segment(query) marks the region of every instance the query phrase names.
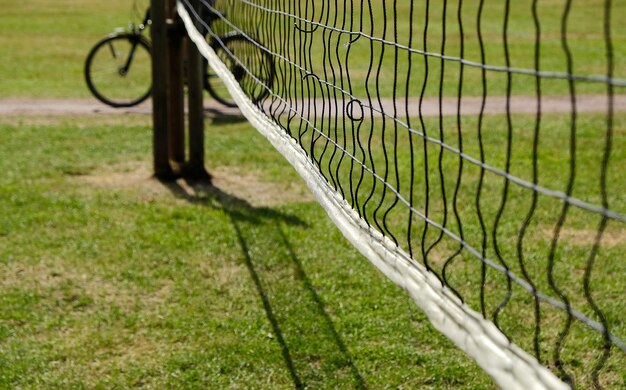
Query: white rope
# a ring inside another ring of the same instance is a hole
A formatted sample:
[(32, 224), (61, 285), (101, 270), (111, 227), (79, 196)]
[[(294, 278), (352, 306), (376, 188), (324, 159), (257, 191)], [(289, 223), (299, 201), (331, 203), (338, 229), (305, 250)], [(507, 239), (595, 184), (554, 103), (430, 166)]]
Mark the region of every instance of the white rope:
[(178, 1), (177, 9), (187, 29), (189, 36), (224, 83), (245, 117), (289, 162), (298, 172), (329, 216), (347, 239), (367, 258), (392, 281), (403, 288), (427, 315), (432, 324), (479, 364), (482, 369), (489, 374), (500, 387), (506, 389), (569, 389), (568, 385), (559, 380), (552, 372), (538, 362), (535, 358), (507, 339), (492, 322), (487, 320), (463, 303), (432, 274), (420, 264), (412, 260), (409, 255), (380, 233), (368, 226), (341, 196), (327, 182), (299, 144), (252, 103), (229, 71), (196, 28), (190, 16), (182, 4)]

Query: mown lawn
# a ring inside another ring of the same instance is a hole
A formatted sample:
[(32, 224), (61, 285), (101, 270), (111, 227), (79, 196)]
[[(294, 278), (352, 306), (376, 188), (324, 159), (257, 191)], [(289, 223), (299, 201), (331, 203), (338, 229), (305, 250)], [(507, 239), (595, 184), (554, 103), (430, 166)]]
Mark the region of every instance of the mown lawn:
[[(286, 388), (304, 386), (312, 388), (494, 388), (485, 373), (435, 330), (404, 293), (385, 279), (342, 238), (292, 170), (246, 122), (232, 118), (207, 118), (207, 169), (214, 174), (214, 188), (185, 182), (161, 183), (150, 178), (150, 117), (122, 115), (82, 117), (0, 117), (0, 388)], [(541, 290), (558, 296), (547, 279), (549, 271), (582, 313), (597, 320), (581, 288), (600, 217), (572, 208), (555, 247), (555, 267), (548, 271), (548, 257), (561, 202), (541, 195), (523, 240), (521, 257), (516, 246), (522, 224), (531, 207), (531, 192), (512, 185), (504, 208), (502, 177), (486, 173), (479, 203), (475, 199), (481, 172), (477, 164), (461, 163), (458, 155), (437, 146), (437, 139), (476, 158), (484, 147), (486, 165), (505, 170), (509, 135), (512, 143), (510, 173), (532, 182), (534, 116), (512, 115), (510, 129), (504, 115), (485, 116), (480, 141), (476, 117), (425, 119), (423, 129), (431, 139), (426, 142), (388, 121), (354, 123), (323, 129), (324, 134), (371, 165), (419, 209), (428, 206), (431, 218), (444, 224), (476, 249), (484, 245), (487, 258), (502, 256), (519, 276), (523, 265)], [(83, 59), (95, 41), (130, 19), (130, 3), (119, 0), (96, 3), (29, 0), (7, 4), (0, 18), (0, 97), (88, 97), (82, 74)], [(307, 147), (325, 174), (341, 183), (338, 188), (374, 225), (417, 253), (432, 245), (429, 260), (439, 274), (449, 264), (447, 282), (474, 308), (492, 318), (505, 293), (506, 278), (489, 269), (484, 283), (485, 303), (481, 303), (481, 264), (465, 251), (448, 263), (459, 245), (417, 219), (408, 232), (406, 207), (390, 208), (396, 198), (389, 192), (366, 199), (373, 182), (366, 178), (360, 192), (346, 179), (360, 177), (340, 155), (323, 152), (325, 140), (306, 128), (292, 132)], [(592, 273), (591, 290), (618, 338), (624, 336), (624, 231), (621, 223), (610, 222)], [(602, 195), (599, 183), (607, 133), (605, 114), (581, 114), (575, 119), (577, 165), (572, 195), (584, 201), (599, 205)], [(564, 192), (569, 178), (571, 129), (570, 116), (544, 113), (538, 135), (538, 184)], [(594, 0), (572, 8), (569, 36), (577, 73), (603, 74), (607, 62), (601, 29), (601, 2)], [(602, 336), (577, 323), (564, 341), (563, 362), (584, 386), (591, 384), (590, 373), (601, 352)], [(369, 56), (403, 75), (407, 62), (390, 63), (393, 51), (370, 50), (364, 38), (347, 48), (345, 35), (328, 38), (351, 67), (357, 96), (363, 96), (373, 81), (366, 78)], [(534, 302), (530, 294), (513, 286), (511, 300), (499, 317), (502, 329), (529, 352), (533, 352)], [(607, 170), (607, 198), (612, 210), (624, 214), (624, 113), (614, 116), (612, 149)], [(556, 0), (541, 5), (543, 65), (548, 70), (565, 71), (559, 22), (565, 2)], [(511, 39), (518, 44), (511, 51), (512, 66), (532, 67), (533, 34), (529, 0), (512, 3)], [(564, 312), (542, 304), (541, 362), (553, 368), (552, 352), (566, 318)], [(489, 62), (502, 66), (502, 5), (489, 0), (484, 21)], [(600, 374), (608, 388), (626, 384), (623, 353), (615, 349)], [(476, 61), (476, 3), (464, 2), (468, 58)], [(441, 47), (442, 4), (432, 4), (427, 46), (436, 51)], [(454, 55), (460, 48), (453, 13), (459, 2), (449, 1), (446, 54)], [(418, 96), (425, 78), (423, 57), (414, 56), (409, 95)], [(456, 95), (459, 66), (445, 64), (442, 95)], [(465, 68), (464, 95), (482, 94), (480, 70)], [(431, 58), (426, 96), (438, 96), (441, 62)], [(614, 22), (615, 61), (622, 64), (626, 54), (624, 25)], [(513, 94), (534, 95), (536, 86), (526, 76), (514, 76)], [(504, 94), (505, 74), (489, 74), (488, 93)], [(544, 81), (544, 94), (566, 94), (567, 80)], [(381, 74), (380, 96), (392, 96), (394, 71)], [(400, 32), (407, 32), (407, 2), (399, 2), (396, 13)], [(577, 93), (605, 93), (605, 85), (580, 83)], [(314, 54), (323, 40), (307, 38)], [(413, 29), (415, 42), (423, 39), (421, 25)], [(415, 20), (424, 20), (424, 8), (415, 9)], [(481, 211), (488, 225), (485, 233), (477, 216)], [(418, 131), (422, 126), (418, 118), (407, 118)], [(415, 178), (415, 192), (409, 192), (406, 182)], [(368, 146), (368, 156), (355, 142)]]
[(217, 188), (193, 190), (183, 183), (166, 185), (150, 179), (149, 157), (150, 139), (148, 117), (3, 118), (0, 130), (0, 211), (0, 388), (123, 388), (143, 386), (149, 388), (291, 388), (297, 383), (314, 388), (392, 387), (443, 388), (492, 388), (490, 380), (465, 356), (436, 332), (400, 289), (390, 283), (349, 246), (309, 196), (286, 163), (267, 147), (250, 154), (262, 141), (246, 123), (208, 122), (208, 170), (216, 172)]
[[(280, 4), (271, 1), (239, 2), (218, 1), (216, 7), (230, 21), (255, 37), (271, 51), (282, 55), (275, 60), (279, 81), (287, 83), (284, 87), (307, 95), (319, 84), (311, 78), (301, 80), (306, 74), (303, 68), (319, 77), (323, 82), (316, 95), (349, 93), (361, 99), (370, 96), (390, 97), (420, 96), (423, 90), (425, 96), (456, 96), (459, 88), (460, 74), (463, 68), (463, 95), (481, 97), (483, 85), (482, 63), (501, 71), (487, 70), (485, 79), (488, 95), (503, 96), (507, 91), (507, 68), (523, 69), (527, 74), (513, 73), (510, 92), (514, 95), (535, 95), (535, 54), (538, 49), (540, 72), (566, 74), (570, 64), (572, 73), (582, 77), (607, 75), (607, 47), (605, 33), (605, 0), (589, 0), (571, 3), (564, 0), (520, 0), (507, 2), (499, 0), (398, 1), (372, 0), (363, 2), (356, 1), (334, 2), (311, 1)], [(617, 16), (626, 13), (626, 8), (623, 2), (612, 2), (609, 21), (612, 54), (616, 64), (622, 63), (626, 57), (626, 29)], [(542, 94), (547, 95), (562, 95), (570, 92), (567, 77), (545, 77), (542, 81)], [(576, 84), (576, 93), (606, 93), (606, 87), (602, 82), (581, 83)], [(232, 30), (232, 25), (216, 23), (212, 26), (219, 35)], [(613, 75), (617, 80), (626, 77), (623, 67), (615, 66)], [(461, 57), (467, 62), (463, 67), (459, 61)], [(352, 35), (346, 31), (360, 32)], [(410, 54), (406, 47), (414, 49)], [(287, 15), (274, 10), (286, 11)], [(307, 23), (302, 19), (316, 22)]]
[[(90, 96), (84, 82), (83, 69), (84, 61), (90, 49), (97, 41), (120, 27), (126, 28), (132, 17), (132, 2), (122, 0), (100, 1), (89, 1), (85, 0), (69, 1), (26, 0), (17, 2), (9, 1), (3, 4), (0, 16), (0, 45), (3, 49), (0, 53), (0, 97), (86, 97)], [(141, 0), (139, 4), (149, 2)]]
[[(288, 166), (246, 123), (210, 120), (207, 130), (207, 169), (215, 174), (216, 188), (189, 188), (185, 183), (165, 185), (150, 179), (150, 118), (142, 116), (48, 117), (6, 117), (0, 118), (0, 379), (0, 388), (291, 388), (298, 384), (312, 388), (395, 387), (444, 388), (492, 388), (491, 380), (464, 355), (436, 332), (400, 289), (390, 284), (340, 236)], [(31, 0), (6, 4), (0, 17), (0, 97), (87, 97), (82, 74), (83, 60), (93, 42), (129, 20), (130, 6), (126, 1), (90, 2)]]
[[(379, 120), (362, 122), (326, 132), (295, 126), (292, 131), (328, 179), (375, 229), (384, 233), (418, 261), (429, 267), (474, 310), (497, 322), (503, 332), (527, 351), (536, 354), (544, 365), (555, 368), (555, 351), (559, 352), (564, 369), (580, 388), (589, 388), (594, 365), (601, 359), (603, 340), (602, 334), (577, 321), (569, 328), (566, 311), (534, 300), (532, 293), (511, 282), (509, 297), (507, 276), (491, 266), (485, 266), (476, 253), (507, 269), (545, 295), (567, 304), (591, 320), (600, 321), (599, 310), (611, 333), (622, 340), (626, 334), (625, 268), (622, 259), (626, 244), (626, 234), (622, 222), (610, 219), (594, 253), (601, 214), (573, 206), (569, 207), (560, 227), (558, 223), (564, 204), (557, 198), (503, 179), (503, 171), (532, 184), (535, 173), (538, 186), (565, 193), (571, 179), (571, 196), (590, 204), (601, 204), (603, 190), (610, 209), (623, 215), (626, 205), (623, 189), (626, 185), (626, 177), (622, 171), (626, 158), (623, 140), (626, 133), (626, 114), (616, 113), (612, 130), (613, 143), (609, 153), (606, 147), (606, 117), (602, 114), (578, 114), (575, 130), (576, 138), (571, 137), (571, 123), (558, 114), (544, 114), (538, 128), (534, 116), (510, 115), (510, 129), (505, 115), (485, 115), (480, 126), (475, 116), (436, 118), (424, 118), (423, 126), (409, 136), (403, 127)], [(626, 385), (626, 354), (614, 344), (611, 353), (599, 372), (600, 382), (607, 388), (618, 388)], [(377, 179), (350, 156), (376, 171)], [(337, 143), (346, 153), (334, 153), (333, 143)], [(431, 137), (426, 141), (415, 133), (421, 130)], [(426, 214), (431, 222), (427, 225), (418, 213)], [(604, 189), (600, 180), (603, 173), (607, 176)], [(480, 155), (485, 166), (493, 170), (481, 170)], [(449, 231), (445, 235), (438, 226), (444, 226)], [(445, 141), (447, 149), (440, 147), (439, 140)], [(561, 331), (566, 336), (558, 343)], [(383, 177), (390, 186), (383, 187)]]
[[(0, 96), (89, 97), (83, 81), (83, 63), (91, 47), (100, 39), (132, 20), (137, 22), (137, 13), (132, 12), (132, 2), (120, 0), (90, 2), (85, 0), (69, 1), (26, 0), (4, 4), (0, 20), (0, 74), (11, 76), (0, 79)], [(271, 50), (280, 53), (301, 66), (312, 70), (329, 82), (348, 90), (348, 73), (353, 94), (360, 98), (379, 93), (383, 97), (392, 97), (395, 84), (397, 96), (419, 96), (424, 85), (425, 68), (429, 68), (425, 96), (438, 96), (440, 78), (443, 70), (443, 96), (457, 96), (460, 67), (457, 61), (442, 61), (435, 56), (424, 57), (416, 52), (409, 56), (401, 49), (395, 65), (395, 47), (361, 38), (349, 45), (352, 36), (321, 28), (312, 33), (297, 33), (283, 28), (294, 24), (292, 19), (271, 17), (257, 10), (255, 14), (260, 20), (258, 25), (251, 26), (249, 31)], [(410, 1), (389, 2), (376, 0), (361, 8), (357, 2), (338, 3), (335, 10), (318, 4), (310, 7), (306, 14), (303, 7), (299, 12), (314, 20), (324, 22), (333, 28), (351, 27), (366, 34), (407, 45), (410, 31), (413, 48), (452, 57), (460, 57), (462, 40), (465, 60), (481, 63), (481, 52), (478, 36), (478, 0), (466, 1), (451, 0), (444, 3), (430, 1), (427, 14), (425, 1), (415, 2), (411, 13)], [(566, 43), (571, 53), (574, 74), (585, 75), (606, 75), (607, 59), (604, 31), (604, 0), (589, 0), (584, 3), (573, 3), (566, 22)], [(538, 1), (537, 12), (540, 28), (540, 68), (543, 72), (567, 72), (567, 57), (562, 40), (563, 16), (566, 6), (566, 0)], [(533, 18), (532, 0), (511, 1), (507, 36), (510, 67), (534, 70), (536, 28)], [(493, 66), (506, 66), (504, 43), (504, 2), (497, 0), (485, 0), (480, 24), (486, 63)], [(613, 1), (611, 31), (614, 61), (617, 65), (626, 59), (626, 29), (617, 16), (626, 13), (625, 4)], [(464, 66), (464, 95), (480, 96), (482, 92), (482, 75), (479, 67)], [(513, 78), (512, 93), (516, 95), (535, 95), (535, 88), (533, 76), (518, 75)], [(488, 71), (487, 82), (489, 94), (502, 95), (506, 93), (506, 73)], [(568, 81), (561, 79), (543, 79), (543, 95), (568, 94)], [(231, 3), (222, 0), (217, 6), (233, 21), (248, 26), (250, 21), (239, 21), (251, 7), (228, 8)], [(603, 93), (607, 90), (602, 83), (578, 83), (577, 93)], [(298, 41), (297, 49), (282, 47), (283, 36), (288, 32), (291, 41)], [(365, 14), (363, 22), (350, 24), (347, 15)], [(626, 76), (623, 67), (615, 66), (614, 77), (621, 80)], [(213, 26), (219, 34), (232, 30), (217, 23)], [(136, 9), (142, 10), (147, 8), (148, 0), (138, 0)], [(276, 60), (278, 72), (287, 66), (287, 62)], [(463, 26), (464, 35), (461, 41), (459, 18)], [(407, 73), (409, 60), (413, 71)], [(444, 19), (446, 34), (443, 40)], [(408, 81), (410, 88), (405, 90)]]

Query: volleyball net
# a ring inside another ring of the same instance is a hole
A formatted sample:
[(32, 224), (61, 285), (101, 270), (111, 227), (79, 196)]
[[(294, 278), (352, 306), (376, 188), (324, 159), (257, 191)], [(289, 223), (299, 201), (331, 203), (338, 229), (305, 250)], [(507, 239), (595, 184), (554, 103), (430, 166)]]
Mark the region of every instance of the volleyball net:
[(626, 14), (626, 4), (596, 0), (582, 4), (566, 0), (544, 4), (536, 0), (511, 1), (465, 0), (448, 1), (368, 0), (320, 1), (223, 0), (179, 0), (177, 8), (191, 39), (209, 63), (208, 77), (220, 77), (244, 115), (297, 170), (340, 231), (384, 274), (404, 289), (428, 316), (432, 324), (480, 365), (500, 387), (510, 389), (590, 387), (611, 388), (626, 385), (626, 265), (623, 254), (626, 247), (626, 176), (620, 171), (626, 161), (624, 114), (626, 78), (626, 29), (614, 21), (615, 15)]

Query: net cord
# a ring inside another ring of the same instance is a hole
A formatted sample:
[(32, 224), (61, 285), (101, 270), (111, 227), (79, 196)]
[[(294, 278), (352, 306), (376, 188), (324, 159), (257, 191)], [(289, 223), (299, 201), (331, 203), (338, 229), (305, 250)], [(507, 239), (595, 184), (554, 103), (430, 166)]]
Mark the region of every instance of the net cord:
[(251, 102), (233, 76), (195, 27), (192, 19), (182, 3), (177, 1), (177, 10), (192, 40), (227, 87), (242, 113), (248, 120), (283, 156), (297, 171), (328, 215), (346, 238), (371, 262), (392, 281), (404, 289), (426, 314), (435, 328), (445, 335), (474, 360), (500, 387), (510, 389), (569, 389), (567, 385), (529, 354), (513, 343), (492, 323), (465, 305), (431, 273), (420, 264), (413, 261), (408, 254), (394, 244), (391, 240), (367, 225), (342, 197), (331, 187), (295, 140), (287, 134)]

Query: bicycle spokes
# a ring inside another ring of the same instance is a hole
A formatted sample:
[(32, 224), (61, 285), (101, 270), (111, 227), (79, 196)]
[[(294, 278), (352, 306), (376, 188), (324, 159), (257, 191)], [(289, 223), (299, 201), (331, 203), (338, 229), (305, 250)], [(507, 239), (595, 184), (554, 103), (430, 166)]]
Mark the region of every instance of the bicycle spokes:
[(107, 42), (107, 45), (109, 48), (112, 56), (115, 60), (117, 57), (117, 53), (114, 46), (113, 47), (112, 41), (108, 41), (110, 42)]

